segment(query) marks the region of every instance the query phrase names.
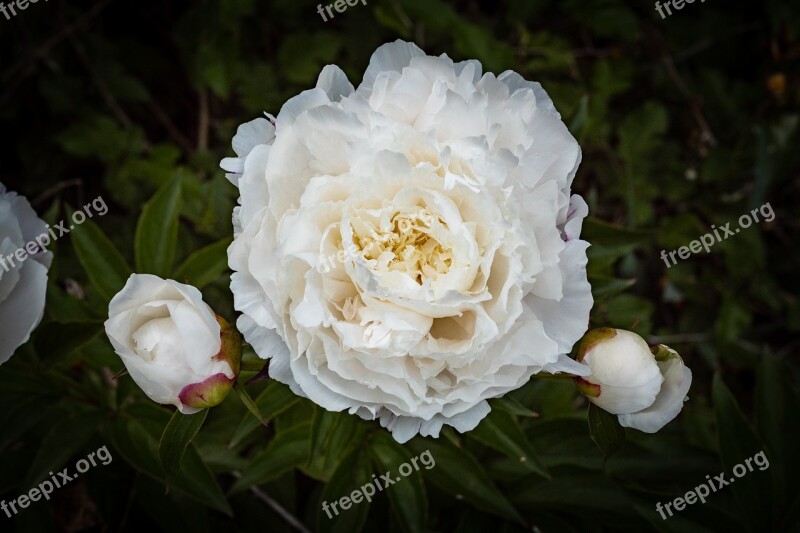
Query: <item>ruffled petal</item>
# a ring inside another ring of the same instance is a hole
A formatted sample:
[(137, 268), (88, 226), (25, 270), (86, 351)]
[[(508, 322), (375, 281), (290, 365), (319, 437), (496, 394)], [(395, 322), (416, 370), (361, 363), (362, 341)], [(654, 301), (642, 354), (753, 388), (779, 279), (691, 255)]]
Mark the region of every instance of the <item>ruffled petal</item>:
[(658, 431), (675, 418), (681, 411), (692, 382), (692, 371), (684, 365), (680, 358), (674, 358), (667, 361), (658, 363), (665, 380), (654, 403), (647, 408), (636, 413), (624, 414), (619, 415), (619, 421), (622, 426), (636, 429), (648, 433), (654, 433)]

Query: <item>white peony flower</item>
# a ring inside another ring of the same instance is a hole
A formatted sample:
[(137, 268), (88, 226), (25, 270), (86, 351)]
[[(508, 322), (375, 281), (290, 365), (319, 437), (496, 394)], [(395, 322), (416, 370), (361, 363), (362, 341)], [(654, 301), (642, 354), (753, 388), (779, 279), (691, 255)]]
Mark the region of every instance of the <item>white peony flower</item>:
[[(238, 156), (221, 162), (241, 196), (234, 214), (235, 239), (228, 251), (239, 328), (261, 358), (271, 359), (270, 375), (328, 410), (355, 413), (366, 419), (378, 419), (401, 443), (418, 434), (437, 436), (445, 423), (462, 432), (472, 429), (490, 412), (487, 400), (518, 388), (540, 371), (586, 374), (588, 370), (565, 355), (586, 330), (592, 298), (585, 271), (587, 243), (578, 239), (588, 207), (579, 196), (570, 196), (570, 189), (582, 152), (542, 87), (510, 71), (498, 76), (483, 72), (479, 61), (455, 63), (446, 56), (427, 57), (416, 45), (399, 41), (377, 49), (357, 91), (337, 66), (325, 66), (315, 87), (286, 102), (278, 116), (243, 124), (232, 143)], [(329, 257), (345, 257), (332, 268), (316, 268)]]
[(121, 292), (116, 295), (109, 304), (109, 318), (105, 323), (105, 330), (116, 352), (122, 359), (130, 375), (149, 398), (158, 403), (175, 405), (183, 414), (191, 414), (205, 408), (217, 405), (227, 396), (238, 374), (241, 354), (241, 336), (203, 302), (201, 293), (194, 287), (151, 275), (133, 274)]
[[(49, 268), (52, 261), (52, 254), (36, 243), (36, 238), (48, 234), (47, 225), (37, 215), (27, 200), (13, 192), (6, 192), (4, 185), (0, 183), (0, 364), (5, 363), (10, 358), (17, 348), (26, 342), (43, 317)], [(48, 235), (47, 242), (51, 241)]]
[(621, 425), (650, 433), (656, 432), (676, 417), (681, 410), (692, 381), (692, 374), (675, 351), (663, 345), (649, 347), (641, 337), (629, 331), (606, 328), (600, 328), (587, 333), (579, 345), (577, 359), (588, 366), (592, 372), (591, 376), (576, 378), (577, 386), (591, 402), (617, 416)]

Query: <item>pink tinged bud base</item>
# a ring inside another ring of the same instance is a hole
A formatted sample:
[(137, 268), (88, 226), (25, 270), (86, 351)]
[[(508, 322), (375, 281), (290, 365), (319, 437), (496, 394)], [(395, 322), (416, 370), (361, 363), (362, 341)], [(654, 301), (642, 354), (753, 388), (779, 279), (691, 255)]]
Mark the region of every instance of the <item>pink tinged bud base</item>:
[(231, 390), (235, 379), (231, 379), (223, 373), (219, 373), (199, 383), (186, 386), (181, 391), (179, 395), (179, 399), (183, 405), (193, 408), (200, 409), (213, 407), (220, 404), (226, 397)]

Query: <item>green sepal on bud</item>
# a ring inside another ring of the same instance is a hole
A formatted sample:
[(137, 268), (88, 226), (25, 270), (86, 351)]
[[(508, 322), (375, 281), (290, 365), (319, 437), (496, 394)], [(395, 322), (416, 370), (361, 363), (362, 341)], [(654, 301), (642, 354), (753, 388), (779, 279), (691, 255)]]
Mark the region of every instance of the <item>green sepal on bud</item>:
[(241, 335), (236, 328), (231, 326), (225, 319), (218, 315), (215, 315), (221, 329), (220, 335), (221, 339), (221, 345), (220, 352), (214, 358), (215, 360), (228, 362), (236, 378), (240, 372), (242, 353), (242, 347), (243, 343)]
[(183, 388), (179, 394), (179, 398), (182, 404), (191, 408), (202, 409), (213, 407), (223, 402), (232, 389), (234, 384), (238, 378), (240, 370), (242, 353), (242, 335), (222, 317), (215, 315), (220, 327), (220, 335), (221, 345), (220, 350), (212, 359), (216, 361), (226, 362), (230, 367), (233, 373), (233, 378), (229, 378), (225, 373), (219, 373), (209, 377), (201, 382), (189, 385)]
[(663, 362), (667, 361), (671, 359), (681, 359), (681, 358), (677, 351), (667, 346), (662, 344), (654, 345), (649, 347), (657, 362)]
[(577, 346), (576, 359), (578, 362), (582, 362), (587, 353), (597, 345), (604, 341), (612, 338), (617, 335), (617, 330), (613, 328), (604, 327), (602, 328), (597, 328), (588, 332), (582, 337)]

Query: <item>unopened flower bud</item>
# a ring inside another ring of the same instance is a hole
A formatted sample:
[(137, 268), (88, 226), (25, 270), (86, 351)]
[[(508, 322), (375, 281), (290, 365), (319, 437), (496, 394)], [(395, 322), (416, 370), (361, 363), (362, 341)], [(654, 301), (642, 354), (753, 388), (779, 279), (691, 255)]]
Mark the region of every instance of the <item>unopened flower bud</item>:
[(588, 332), (578, 345), (577, 360), (588, 366), (592, 372), (591, 376), (574, 378), (579, 390), (593, 403), (618, 417), (621, 425), (650, 433), (656, 432), (677, 416), (681, 409), (692, 380), (692, 374), (675, 350), (663, 345), (649, 347), (641, 337), (632, 332), (610, 328), (600, 328)]
[(121, 292), (114, 297), (109, 306), (109, 318), (105, 324), (106, 332), (115, 350), (119, 354), (132, 378), (151, 399), (159, 403), (175, 405), (183, 414), (191, 414), (201, 409), (215, 406), (222, 402), (230, 391), (239, 373), (242, 345), (240, 334), (203, 302), (201, 293), (194, 287), (148, 275), (133, 274)]

